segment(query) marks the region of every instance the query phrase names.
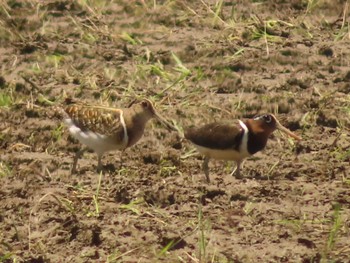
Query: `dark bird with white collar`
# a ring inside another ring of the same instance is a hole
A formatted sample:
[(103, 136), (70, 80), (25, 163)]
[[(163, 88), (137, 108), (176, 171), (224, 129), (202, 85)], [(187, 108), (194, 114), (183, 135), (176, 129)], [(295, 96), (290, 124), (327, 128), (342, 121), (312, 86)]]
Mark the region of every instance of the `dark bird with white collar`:
[(202, 168), (206, 176), (207, 182), (210, 182), (208, 164), (210, 159), (227, 160), (235, 161), (237, 164), (237, 168), (232, 174), (235, 172), (238, 179), (240, 176), (240, 170), (242, 161), (248, 157), (263, 149), (266, 145), (269, 137), (277, 128), (296, 140), (301, 140), (301, 138), (280, 124), (276, 117), (272, 114), (265, 114), (251, 119), (234, 121), (232, 124), (214, 123), (207, 124), (201, 127), (195, 127), (185, 130), (185, 138), (189, 140), (196, 148), (199, 152), (205, 156)]

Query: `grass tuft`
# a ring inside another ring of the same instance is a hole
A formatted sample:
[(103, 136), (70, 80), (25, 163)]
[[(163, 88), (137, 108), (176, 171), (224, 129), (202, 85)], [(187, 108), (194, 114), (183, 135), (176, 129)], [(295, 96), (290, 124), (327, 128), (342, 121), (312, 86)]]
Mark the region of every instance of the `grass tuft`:
[(139, 39), (137, 37), (133, 36), (130, 34), (126, 32), (123, 32), (120, 36), (122, 40), (123, 40), (128, 43), (132, 45), (140, 45), (144, 43)]
[(142, 199), (137, 199), (132, 201), (128, 204), (122, 205), (121, 204), (120, 209), (127, 210), (128, 210), (138, 215), (142, 214), (141, 213), (140, 208), (139, 210), (138, 205), (142, 204), (143, 202), (144, 204), (144, 200)]
[(98, 217), (100, 214), (99, 197), (100, 190), (101, 186), (101, 183), (103, 174), (101, 171), (99, 174), (98, 182), (95, 194), (93, 196), (93, 202), (95, 209), (92, 213), (88, 213), (88, 216), (93, 216)]
[(62, 124), (60, 125), (51, 131), (51, 135), (52, 137), (55, 141), (59, 141), (61, 139), (64, 132), (64, 130), (65, 126)]
[(13, 103), (13, 99), (12, 96), (7, 93), (3, 92), (0, 92), (0, 107), (9, 108), (11, 107)]
[(164, 256), (175, 244), (176, 246), (176, 244), (175, 240), (171, 240), (167, 245), (163, 247), (161, 251), (160, 251), (158, 255), (159, 257)]
[(205, 234), (206, 226), (203, 216), (202, 206), (203, 205), (199, 204), (198, 209), (198, 220), (199, 238), (198, 240), (199, 244), (199, 249), (198, 253), (199, 262), (206, 262), (207, 254), (207, 243)]
[(327, 254), (334, 250), (335, 244), (340, 230), (342, 226), (341, 211), (341, 205), (337, 203), (337, 204), (334, 205), (334, 209), (333, 213), (332, 222), (333, 223), (330, 231), (326, 245), (325, 253), (324, 257), (327, 257)]
[(7, 177), (11, 175), (12, 174), (12, 170), (11, 170), (10, 166), (3, 162), (0, 162), (0, 178), (3, 177)]

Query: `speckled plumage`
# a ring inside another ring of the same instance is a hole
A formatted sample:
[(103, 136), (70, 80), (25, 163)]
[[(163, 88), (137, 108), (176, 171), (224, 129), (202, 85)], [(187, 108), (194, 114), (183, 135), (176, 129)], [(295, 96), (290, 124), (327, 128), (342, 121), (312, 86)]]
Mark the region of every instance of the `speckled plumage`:
[(123, 128), (121, 122), (121, 118), (122, 110), (113, 108), (103, 107), (84, 105), (74, 104), (76, 105), (70, 105), (65, 108), (65, 111), (69, 117), (74, 123), (78, 127), (83, 131), (88, 130), (98, 133), (106, 135), (112, 135), (118, 133), (123, 133)]
[[(172, 126), (165, 121), (156, 111), (151, 101), (145, 99), (134, 103), (128, 108), (121, 109), (81, 103), (71, 103), (63, 108), (64, 121), (73, 137), (77, 139), (83, 144), (97, 153), (98, 157), (98, 171), (102, 168), (101, 158), (105, 152), (117, 150), (123, 150), (137, 143), (142, 136), (147, 122), (152, 118), (155, 117), (165, 124), (168, 128), (172, 129)], [(75, 172), (77, 162), (84, 150), (77, 153), (74, 159), (72, 173)]]

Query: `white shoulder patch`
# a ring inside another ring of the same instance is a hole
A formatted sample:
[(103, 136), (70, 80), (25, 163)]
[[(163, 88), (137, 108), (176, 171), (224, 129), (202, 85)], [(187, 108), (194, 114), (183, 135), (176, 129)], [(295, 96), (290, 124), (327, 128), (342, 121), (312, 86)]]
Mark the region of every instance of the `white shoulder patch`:
[(125, 145), (125, 148), (128, 144), (128, 139), (129, 139), (128, 137), (127, 130), (125, 122), (123, 115), (123, 111), (121, 111), (120, 116), (120, 122), (123, 128), (124, 132), (123, 141), (123, 145)]
[(240, 120), (239, 119), (239, 123), (242, 128), (244, 131), (244, 133), (242, 139), (241, 144), (239, 149), (242, 155), (247, 157), (251, 155), (248, 151), (248, 136), (249, 130), (245, 123)]

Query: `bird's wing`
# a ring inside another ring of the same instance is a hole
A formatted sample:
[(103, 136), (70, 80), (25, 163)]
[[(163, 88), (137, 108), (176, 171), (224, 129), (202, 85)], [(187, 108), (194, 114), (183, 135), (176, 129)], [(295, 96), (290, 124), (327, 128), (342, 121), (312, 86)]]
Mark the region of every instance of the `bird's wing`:
[(124, 130), (122, 116), (122, 109), (99, 106), (79, 104), (73, 104), (65, 107), (65, 112), (77, 127), (84, 131), (90, 131), (104, 135), (108, 136), (117, 135), (119, 134), (122, 138), (124, 135)]
[(185, 138), (189, 140), (193, 143), (197, 145), (214, 149), (226, 150), (227, 149), (236, 149), (238, 150), (241, 139), (244, 133), (243, 129), (241, 128), (239, 124), (235, 125), (224, 124), (218, 123), (211, 123), (198, 128), (190, 128), (185, 131)]

